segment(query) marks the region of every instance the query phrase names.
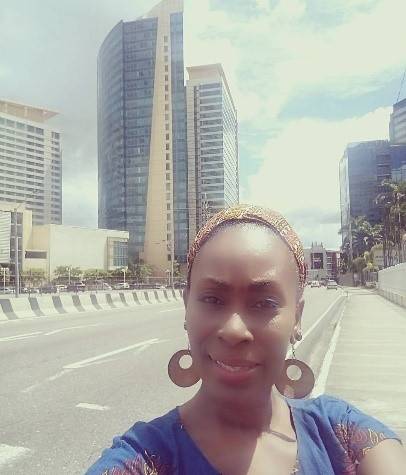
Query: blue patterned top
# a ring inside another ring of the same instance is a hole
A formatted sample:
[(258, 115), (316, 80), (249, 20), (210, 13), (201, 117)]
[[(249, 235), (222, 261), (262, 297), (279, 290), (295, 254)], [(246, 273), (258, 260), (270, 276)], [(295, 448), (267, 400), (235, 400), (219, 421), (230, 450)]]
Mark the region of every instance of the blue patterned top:
[[(286, 399), (291, 411), (296, 433), (298, 450), (297, 465), (294, 471), (295, 475), (356, 475), (356, 466), (367, 451), (385, 439), (396, 439), (400, 441), (399, 437), (382, 423), (360, 411), (344, 401), (333, 397), (324, 395), (314, 399), (300, 400)], [(87, 471), (86, 475), (167, 475), (171, 474), (220, 475), (211, 465), (182, 426), (178, 409), (176, 408), (165, 415), (148, 423), (138, 422), (122, 436), (114, 438), (112, 447), (104, 451), (100, 459)]]

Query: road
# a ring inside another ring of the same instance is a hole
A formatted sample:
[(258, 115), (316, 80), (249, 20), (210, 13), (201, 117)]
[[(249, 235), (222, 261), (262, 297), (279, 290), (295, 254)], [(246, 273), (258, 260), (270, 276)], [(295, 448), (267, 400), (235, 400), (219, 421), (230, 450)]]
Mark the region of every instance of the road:
[[(180, 302), (132, 308), (4, 322), (0, 326), (0, 474), (15, 475), (83, 474), (85, 470), (98, 456), (103, 448), (110, 445), (113, 436), (124, 432), (137, 420), (149, 420), (184, 402), (195, 392), (196, 388), (181, 389), (172, 384), (167, 375), (167, 362), (174, 352), (187, 346), (186, 334), (183, 330), (183, 309)], [(306, 304), (303, 319), (304, 340), (297, 354), (311, 362), (315, 354), (324, 352), (336, 317), (343, 303), (342, 291), (306, 288)], [(320, 325), (315, 325), (322, 316)]]

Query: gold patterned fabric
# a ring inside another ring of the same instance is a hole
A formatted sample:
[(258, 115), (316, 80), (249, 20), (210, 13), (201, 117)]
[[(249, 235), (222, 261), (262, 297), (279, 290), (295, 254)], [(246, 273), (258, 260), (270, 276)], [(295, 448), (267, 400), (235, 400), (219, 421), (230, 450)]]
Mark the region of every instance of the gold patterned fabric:
[(305, 285), (307, 272), (302, 244), (297, 234), (282, 215), (275, 211), (263, 207), (250, 205), (237, 205), (221, 211), (210, 218), (199, 231), (189, 251), (187, 260), (188, 268), (188, 275), (187, 279), (189, 285), (191, 270), (196, 256), (205, 242), (209, 239), (218, 228), (229, 223), (257, 223), (262, 224), (275, 232), (287, 245), (294, 256), (298, 271), (300, 289), (303, 289)]

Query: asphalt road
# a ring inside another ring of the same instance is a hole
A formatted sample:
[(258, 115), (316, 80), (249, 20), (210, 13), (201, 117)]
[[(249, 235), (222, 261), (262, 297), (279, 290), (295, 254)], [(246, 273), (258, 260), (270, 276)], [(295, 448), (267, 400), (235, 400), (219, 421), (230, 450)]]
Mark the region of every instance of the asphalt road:
[[(170, 382), (166, 371), (168, 359), (177, 350), (186, 347), (186, 335), (183, 329), (183, 310), (180, 302), (91, 313), (10, 321), (0, 324), (0, 474), (15, 475), (83, 474), (86, 469), (99, 455), (103, 448), (110, 445), (113, 436), (124, 432), (137, 420), (149, 420), (184, 402), (195, 392), (197, 388), (179, 389)], [(315, 355), (324, 353), (337, 314), (343, 301), (339, 299), (343, 292), (322, 288), (307, 288), (305, 293), (306, 303), (303, 320), (304, 339), (299, 351), (309, 361), (315, 360)]]

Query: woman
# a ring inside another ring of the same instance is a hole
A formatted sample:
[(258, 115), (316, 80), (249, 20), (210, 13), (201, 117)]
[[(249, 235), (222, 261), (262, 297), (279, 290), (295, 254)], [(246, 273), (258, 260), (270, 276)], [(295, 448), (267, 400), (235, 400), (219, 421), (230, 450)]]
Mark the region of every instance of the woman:
[[(341, 400), (326, 396), (306, 400), (300, 399), (311, 392), (315, 380), (309, 366), (297, 360), (285, 360), (288, 346), (301, 339), (301, 317), (304, 303), (302, 294), (306, 279), (303, 250), (299, 238), (281, 215), (266, 209), (249, 206), (236, 206), (219, 213), (209, 220), (198, 234), (188, 256), (188, 285), (184, 292), (185, 324), (191, 349), (180, 351), (173, 356), (168, 367), (169, 377), (179, 386), (190, 386), (201, 380), (201, 385), (194, 397), (182, 406), (149, 423), (138, 422), (123, 436), (115, 439), (113, 444), (87, 473), (91, 475), (168, 474), (205, 474), (342, 475), (398, 475), (406, 473), (406, 457), (398, 438), (390, 429)], [(292, 363), (301, 369), (301, 377), (294, 381), (288, 379), (287, 370)], [(191, 368), (183, 369), (178, 362), (185, 353), (192, 357)]]

